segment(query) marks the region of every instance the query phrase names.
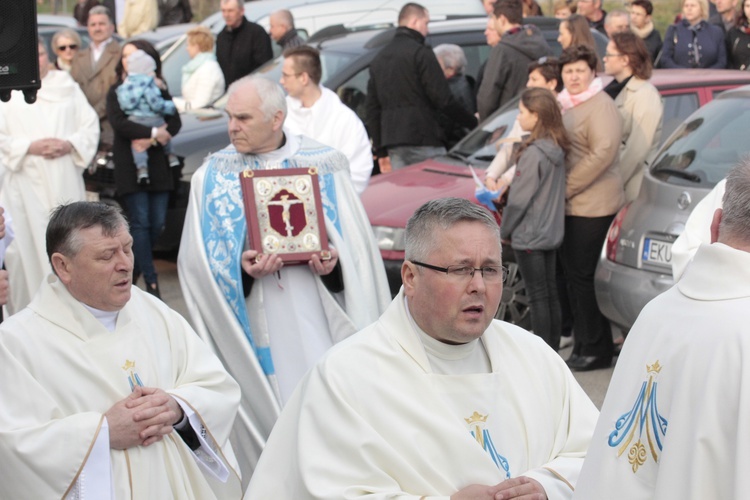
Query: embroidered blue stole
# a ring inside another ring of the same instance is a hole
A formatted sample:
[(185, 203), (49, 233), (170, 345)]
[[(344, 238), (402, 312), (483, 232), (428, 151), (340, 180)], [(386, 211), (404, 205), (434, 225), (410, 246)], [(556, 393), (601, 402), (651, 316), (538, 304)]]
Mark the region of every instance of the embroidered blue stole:
[[(264, 372), (269, 379), (276, 377), (268, 339), (263, 335), (254, 335), (250, 325), (241, 276), (241, 259), (247, 235), (247, 228), (239, 176), (242, 171), (248, 169), (265, 169), (269, 167), (253, 155), (244, 155), (229, 147), (211, 156), (208, 162), (203, 189), (203, 210), (201, 216), (202, 236), (211, 273), (244, 332)], [(279, 168), (307, 168), (314, 166), (318, 168), (322, 203), (325, 217), (338, 233), (342, 236), (341, 224), (333, 173), (347, 166), (345, 157), (331, 148), (303, 139), (302, 148), (291, 157), (282, 161)]]

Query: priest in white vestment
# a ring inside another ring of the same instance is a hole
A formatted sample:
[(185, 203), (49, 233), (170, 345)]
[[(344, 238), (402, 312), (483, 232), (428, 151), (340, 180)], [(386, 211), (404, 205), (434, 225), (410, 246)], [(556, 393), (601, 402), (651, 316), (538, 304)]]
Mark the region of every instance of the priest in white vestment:
[(584, 464), (575, 499), (639, 500), (744, 499), (750, 490), (750, 450), (746, 445), (750, 440), (750, 300), (750, 162), (746, 160), (731, 171), (726, 181), (723, 208), (715, 211), (711, 227), (711, 243), (702, 244), (677, 284), (648, 303), (630, 331), (614, 371), (588, 455)]
[(502, 295), (502, 284), (506, 271), (502, 266), (499, 227), (486, 209), (461, 198), (432, 200), (416, 211), (406, 227), (406, 260), (402, 266), (403, 289), (377, 322), (331, 349), (302, 382), (280, 415), (244, 498), (349, 499), (364, 497), (376, 499), (427, 499), (494, 498), (500, 491), (508, 497), (570, 499), (599, 413), (557, 353), (536, 336), (513, 325), (493, 319)]
[(240, 388), (184, 319), (159, 300), (132, 286), (133, 254), (127, 223), (116, 208), (100, 203), (78, 202), (58, 208), (51, 217), (47, 236), (54, 273), (44, 281), (30, 305), (0, 324), (0, 470), (1, 498), (13, 499), (202, 500), (238, 498), (243, 494), (235, 460), (228, 438), (240, 400)]
[[(196, 331), (212, 347), (241, 387), (243, 396), (232, 439), (244, 477), (249, 478), (280, 411), (305, 373), (330, 346), (375, 321), (391, 300), (384, 268), (368, 219), (349, 178), (346, 159), (337, 151), (304, 137), (293, 135), (283, 128), (286, 109), (283, 91), (277, 84), (261, 77), (247, 77), (231, 85), (226, 110), (229, 116), (229, 134), (233, 145), (210, 156), (194, 175), (178, 260), (178, 268), (183, 294)], [(245, 169), (279, 169), (317, 167), (326, 229), (334, 258), (322, 262), (316, 254), (307, 265), (283, 266), (278, 254), (259, 255), (248, 248), (247, 229), (239, 177)]]
[(344, 104), (334, 92), (320, 85), (322, 73), (319, 51), (312, 47), (303, 45), (285, 51), (282, 71), (281, 84), (288, 93), (287, 100), (288, 113), (285, 125), (292, 133), (306, 136), (342, 152), (348, 159), (352, 182), (357, 193), (361, 194), (368, 185), (374, 164), (370, 141), (363, 123), (353, 110)]
[(4, 171), (0, 188), (0, 204), (13, 214), (17, 239), (9, 246), (6, 260), (10, 279), (11, 295), (7, 308), (11, 314), (20, 310), (28, 304), (46, 275), (51, 271), (44, 245), (45, 230), (51, 209), (61, 203), (85, 200), (85, 190), (82, 174), (96, 152), (99, 136), (98, 117), (78, 85), (66, 71), (50, 70), (45, 45), (39, 44), (40, 87), (35, 104), (27, 104), (21, 91), (13, 91), (9, 102), (0, 104), (0, 167)]

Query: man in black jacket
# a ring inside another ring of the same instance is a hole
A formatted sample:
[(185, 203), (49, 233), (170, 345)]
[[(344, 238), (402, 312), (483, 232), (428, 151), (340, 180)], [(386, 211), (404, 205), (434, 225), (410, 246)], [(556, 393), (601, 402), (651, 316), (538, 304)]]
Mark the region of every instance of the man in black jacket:
[(227, 87), (233, 82), (251, 73), (263, 64), (271, 59), (273, 55), (270, 38), (263, 28), (257, 24), (246, 20), (244, 13), (244, 6), (242, 0), (221, 0), (221, 9), (226, 25), (217, 37), (216, 48), (216, 56), (225, 78), (225, 83)]
[(382, 173), (425, 160), (445, 153), (444, 135), (438, 121), (438, 112), (442, 112), (459, 124), (473, 129), (477, 121), (470, 112), (462, 108), (452, 95), (436, 57), (431, 49), (425, 45), (425, 37), (428, 31), (429, 13), (422, 5), (408, 2), (400, 11), (398, 21), (399, 26), (392, 41), (381, 50), (371, 63), (367, 97), (365, 105), (366, 123)]
[(477, 109), (481, 121), (510, 100), (525, 87), (528, 76), (528, 64), (544, 56), (552, 55), (550, 49), (540, 30), (534, 25), (522, 26), (522, 6), (520, 0), (500, 0), (495, 4), (493, 16), (496, 30), (501, 38), (499, 43), (491, 50), (477, 97)]

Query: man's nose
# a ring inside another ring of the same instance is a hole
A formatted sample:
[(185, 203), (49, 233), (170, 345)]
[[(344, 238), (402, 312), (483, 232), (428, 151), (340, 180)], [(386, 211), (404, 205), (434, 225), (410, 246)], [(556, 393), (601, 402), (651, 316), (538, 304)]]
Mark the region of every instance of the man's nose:
[(484, 292), (486, 288), (486, 285), (484, 280), (482, 270), (475, 269), (474, 273), (471, 277), (470, 281), (468, 285), (468, 290), (470, 293), (477, 292)]

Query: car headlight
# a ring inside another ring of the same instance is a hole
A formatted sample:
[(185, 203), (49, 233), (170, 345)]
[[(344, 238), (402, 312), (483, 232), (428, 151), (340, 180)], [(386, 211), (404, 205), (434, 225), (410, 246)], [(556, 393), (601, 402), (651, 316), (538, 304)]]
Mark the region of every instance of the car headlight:
[(405, 228), (400, 228), (381, 226), (373, 226), (373, 230), (378, 246), (380, 250), (399, 251), (404, 251), (405, 247), (404, 243), (405, 237)]

